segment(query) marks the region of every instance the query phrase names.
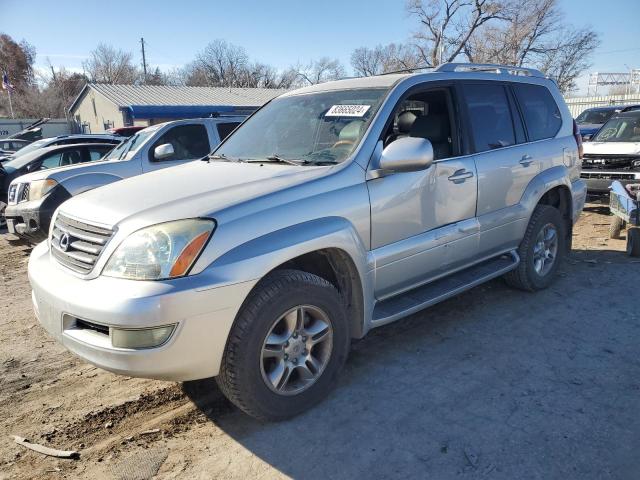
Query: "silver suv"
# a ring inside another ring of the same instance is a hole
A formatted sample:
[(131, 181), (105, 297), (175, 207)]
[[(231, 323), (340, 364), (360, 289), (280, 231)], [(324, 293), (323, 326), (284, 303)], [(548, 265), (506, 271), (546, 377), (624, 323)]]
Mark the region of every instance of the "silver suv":
[(57, 210), (48, 240), (34, 249), (28, 265), (35, 309), (41, 324), (71, 351), (98, 366), (120, 374), (181, 381), (215, 376), (224, 394), (246, 413), (262, 419), (278, 420), (299, 414), (329, 393), (348, 355), (351, 340), (500, 275), (512, 286), (532, 292), (549, 286), (570, 245), (572, 227), (582, 209), (587, 190), (580, 178), (581, 137), (555, 84), (535, 70), (483, 65), (446, 64), (429, 73), (376, 76), (331, 82), (285, 93), (253, 114), (205, 160), (120, 181), (70, 199)]

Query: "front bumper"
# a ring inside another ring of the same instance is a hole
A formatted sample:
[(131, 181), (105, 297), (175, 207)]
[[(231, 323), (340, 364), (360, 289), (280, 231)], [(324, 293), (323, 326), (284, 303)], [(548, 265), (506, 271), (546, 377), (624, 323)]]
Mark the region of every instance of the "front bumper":
[(27, 201), (9, 205), (6, 207), (5, 214), (8, 231), (35, 244), (40, 242), (46, 239), (49, 231), (50, 222), (55, 211), (62, 203), (71, 197), (67, 190), (60, 186), (56, 186), (49, 194), (38, 200)]
[(583, 169), (581, 175), (582, 180), (586, 183), (589, 194), (608, 194), (613, 181), (616, 180), (625, 185), (633, 183), (640, 183), (640, 172), (628, 171), (603, 170), (589, 169), (587, 170)]
[[(138, 281), (101, 277), (91, 280), (84, 280), (68, 272), (50, 258), (47, 243), (43, 242), (34, 249), (29, 260), (29, 272), (34, 308), (39, 321), (48, 332), (75, 354), (101, 368), (123, 375), (177, 381), (186, 381), (218, 375), (228, 335), (240, 306), (258, 280), (222, 285), (210, 284), (206, 273), (169, 281)], [(109, 336), (92, 330), (77, 328), (74, 319), (106, 326), (130, 328), (147, 328), (173, 324), (177, 325), (170, 338), (161, 346), (143, 349), (126, 349), (112, 347)]]

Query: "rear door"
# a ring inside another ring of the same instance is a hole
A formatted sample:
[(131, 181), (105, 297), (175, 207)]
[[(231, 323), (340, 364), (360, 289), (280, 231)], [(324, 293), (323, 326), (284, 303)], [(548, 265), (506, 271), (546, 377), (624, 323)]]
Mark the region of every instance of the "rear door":
[[(142, 160), (143, 172), (151, 171), (188, 162), (204, 157), (211, 151), (211, 147), (207, 130), (205, 126), (201, 123), (195, 123), (172, 126), (167, 130), (154, 142), (149, 147), (146, 154), (147, 158)], [(171, 157), (160, 160), (155, 157), (154, 152), (156, 147), (166, 144), (171, 144), (175, 153)]]
[(477, 215), (480, 227), (480, 255), (485, 256), (510, 248), (517, 236), (516, 224), (508, 225), (516, 221), (519, 214), (519, 203), (528, 184), (541, 170), (540, 161), (531, 145), (526, 142), (526, 137), (521, 117), (508, 85), (498, 82), (465, 82), (462, 87), (469, 128), (478, 178)]

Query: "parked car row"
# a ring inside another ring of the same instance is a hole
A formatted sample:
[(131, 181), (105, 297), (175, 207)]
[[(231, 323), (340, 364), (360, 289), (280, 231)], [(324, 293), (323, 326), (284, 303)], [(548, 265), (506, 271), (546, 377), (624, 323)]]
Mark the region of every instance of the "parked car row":
[[(103, 185), (129, 177), (194, 160), (205, 156), (246, 117), (231, 116), (214, 118), (181, 120), (152, 126), (138, 131), (123, 141), (121, 136), (101, 135), (74, 135), (41, 140), (32, 144), (32, 148), (5, 163), (0, 170), (0, 203), (7, 205), (4, 215), (8, 231), (33, 243), (41, 241), (47, 237), (52, 216), (57, 207), (70, 197)], [(97, 143), (107, 141), (112, 143)], [(72, 143), (81, 141), (86, 143)]]
[[(348, 356), (351, 340), (503, 274), (508, 284), (531, 292), (548, 287), (571, 244), (573, 226), (585, 202), (586, 186), (580, 178), (582, 139), (556, 84), (534, 69), (490, 65), (446, 64), (423, 74), (393, 74), (328, 82), (285, 93), (259, 109), (219, 145), (222, 124), (210, 121), (168, 124), (141, 130), (95, 164), (34, 173), (13, 181), (14, 202), (26, 188), (64, 189), (71, 197), (55, 210), (48, 238), (33, 250), (28, 266), (35, 312), (43, 327), (70, 350), (95, 365), (120, 374), (179, 381), (215, 376), (223, 393), (242, 410), (260, 419), (283, 420), (311, 407), (331, 391)], [(161, 168), (202, 154), (204, 159), (169, 169)], [(76, 196), (81, 191), (125, 177), (130, 177)], [(28, 205), (12, 202), (12, 213)]]

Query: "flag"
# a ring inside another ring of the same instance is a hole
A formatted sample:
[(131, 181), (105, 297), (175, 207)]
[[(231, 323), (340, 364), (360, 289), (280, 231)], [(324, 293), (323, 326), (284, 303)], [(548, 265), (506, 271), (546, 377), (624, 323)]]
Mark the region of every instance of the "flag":
[(2, 88), (5, 90), (12, 90), (15, 88), (14, 87), (10, 82), (8, 76), (6, 72), (3, 73), (2, 82)]

